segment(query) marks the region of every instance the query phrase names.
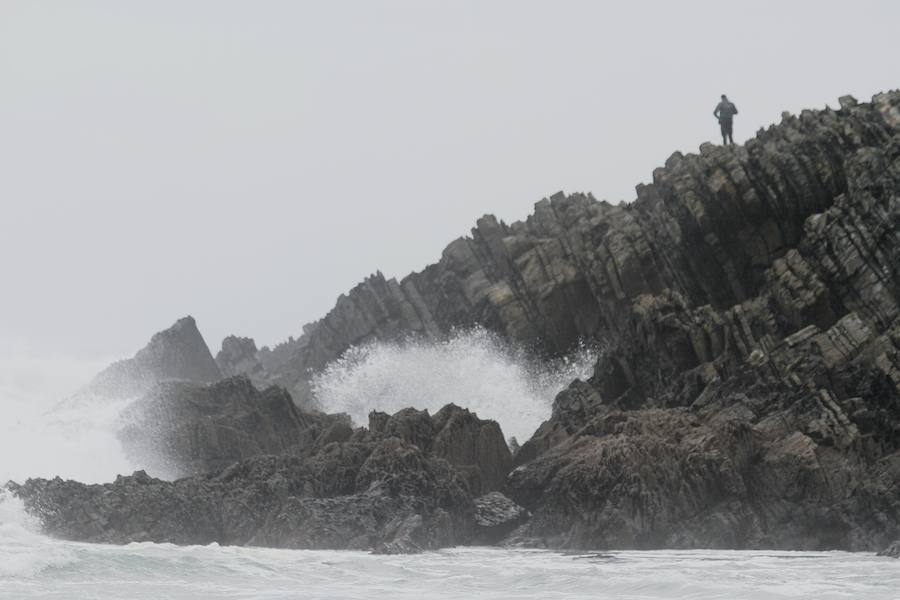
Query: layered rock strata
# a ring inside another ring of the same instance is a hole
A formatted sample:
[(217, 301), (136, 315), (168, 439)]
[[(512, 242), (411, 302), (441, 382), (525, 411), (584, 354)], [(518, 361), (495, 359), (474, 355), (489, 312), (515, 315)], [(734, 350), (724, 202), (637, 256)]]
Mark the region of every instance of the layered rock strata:
[[(724, 310), (758, 296), (776, 260), (784, 261), (786, 294), (791, 293), (791, 277), (804, 277), (804, 272), (794, 272), (788, 253), (800, 243), (808, 217), (823, 213), (849, 192), (850, 169), (890, 146), (900, 126), (897, 92), (877, 95), (871, 103), (858, 103), (845, 96), (839, 109), (805, 110), (798, 117), (785, 114), (780, 124), (761, 131), (742, 147), (727, 148), (704, 144), (697, 155), (674, 154), (654, 173), (652, 184), (638, 186), (636, 203), (613, 205), (583, 194), (557, 195), (538, 203), (528, 220), (507, 225), (488, 215), (479, 220), (470, 237), (457, 239), (444, 250), (440, 261), (399, 281), (375, 274), (348, 292), (323, 319), (305, 327), (301, 337), (245, 356), (237, 368), (228, 347), (218, 354), (219, 365), (247, 375), (260, 387), (276, 384), (288, 389), (301, 406), (311, 401), (308, 378), (351, 346), (411, 334), (439, 339), (452, 329), (478, 324), (550, 354), (564, 353), (580, 340), (622, 335), (634, 302), (643, 295), (678, 294), (691, 306)], [(811, 303), (784, 317), (798, 322), (818, 310), (827, 322), (829, 307)]]
[[(576, 382), (556, 398), (552, 416), (517, 454), (507, 493), (535, 514), (515, 535), (519, 542), (554, 546), (627, 548), (702, 547), (878, 550), (900, 535), (900, 183), (899, 95), (895, 93), (865, 105), (846, 102), (843, 110), (806, 113), (764, 133), (742, 150), (712, 149), (691, 160), (691, 174), (705, 174), (705, 194), (683, 184), (691, 180), (680, 165), (657, 173), (655, 186), (642, 190), (634, 208), (658, 226), (655, 245), (680, 240), (659, 256), (685, 260), (665, 289), (651, 290), (639, 283), (623, 298), (620, 325), (606, 332), (609, 347), (589, 382)], [(759, 158), (768, 154), (791, 170), (776, 177)], [(656, 219), (662, 209), (685, 220), (680, 223)], [(790, 153), (776, 152), (783, 143), (796, 145)], [(663, 233), (666, 227), (682, 233), (677, 239)], [(792, 191), (777, 190), (779, 180)]]

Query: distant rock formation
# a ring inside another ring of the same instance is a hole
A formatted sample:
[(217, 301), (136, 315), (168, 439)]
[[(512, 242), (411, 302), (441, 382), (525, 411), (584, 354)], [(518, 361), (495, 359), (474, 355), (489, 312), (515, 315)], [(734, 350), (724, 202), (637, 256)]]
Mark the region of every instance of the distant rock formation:
[(147, 345), (132, 358), (115, 362), (95, 376), (93, 380), (73, 395), (67, 402), (75, 402), (95, 396), (123, 399), (139, 396), (158, 383), (165, 381), (187, 381), (201, 384), (210, 383), (221, 379), (222, 375), (192, 317), (188, 316), (178, 320), (170, 329), (156, 333)]
[(244, 377), (238, 376), (207, 386), (184, 382), (166, 382), (157, 385), (125, 410), (122, 420), (127, 425), (118, 433), (126, 452), (138, 463), (155, 473), (165, 473), (172, 478), (218, 471), (240, 460), (263, 454), (301, 454), (314, 447), (320, 438), (330, 441), (343, 441), (352, 434), (349, 417), (299, 411), (285, 390), (273, 387), (260, 392)]
[(257, 357), (258, 350), (253, 339), (234, 336), (228, 336), (223, 340), (221, 349), (215, 358), (217, 364), (223, 376), (228, 377), (238, 375), (242, 375), (250, 377), (258, 377), (262, 375), (263, 368)]

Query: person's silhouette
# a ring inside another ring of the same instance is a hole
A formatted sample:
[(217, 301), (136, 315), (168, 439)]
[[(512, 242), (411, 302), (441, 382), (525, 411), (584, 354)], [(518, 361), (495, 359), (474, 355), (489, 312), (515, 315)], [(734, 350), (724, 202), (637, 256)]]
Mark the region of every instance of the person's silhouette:
[(732, 135), (733, 117), (738, 111), (735, 105), (729, 101), (726, 95), (722, 93), (721, 100), (715, 109), (713, 114), (718, 120), (720, 124), (721, 134), (723, 138), (723, 145), (734, 144)]

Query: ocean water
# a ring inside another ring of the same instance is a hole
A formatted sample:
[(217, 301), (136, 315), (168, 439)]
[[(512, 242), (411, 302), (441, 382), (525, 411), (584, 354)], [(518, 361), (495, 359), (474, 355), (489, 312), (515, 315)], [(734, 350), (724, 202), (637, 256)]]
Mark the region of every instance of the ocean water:
[(71, 600), (104, 599), (271, 599), (474, 599), (697, 599), (816, 599), (888, 600), (900, 598), (900, 561), (868, 554), (844, 553), (695, 551), (566, 553), (540, 550), (481, 548), (457, 548), (411, 556), (379, 556), (362, 552), (282, 550), (211, 545), (180, 547), (167, 544), (94, 545), (57, 541), (33, 532), (27, 522), (8, 520), (18, 508), (8, 498), (0, 504), (3, 522), (0, 526), (0, 599), (21, 600), (57, 598)]
[[(900, 600), (900, 561), (863, 553), (687, 551), (649, 552), (565, 552), (492, 548), (457, 548), (411, 556), (378, 556), (362, 552), (310, 551), (140, 543), (123, 546), (73, 543), (42, 535), (40, 522), (26, 514), (20, 500), (0, 490), (0, 599), (343, 599), (369, 598), (428, 599), (588, 599), (895, 599)], [(553, 394), (575, 376), (588, 376), (592, 357), (587, 350), (553, 366), (538, 366), (523, 352), (506, 348), (481, 331), (456, 336), (444, 344), (402, 344), (371, 346), (357, 350), (317, 379), (317, 390), (330, 409), (348, 409), (358, 420), (375, 407), (389, 412), (408, 405), (435, 410), (448, 400), (474, 409), (480, 416), (498, 419), (504, 428), (526, 438), (548, 413)], [(62, 380), (59, 361), (29, 361), (23, 376), (10, 367), (0, 381), (0, 485), (8, 479), (60, 476), (92, 482), (105, 481), (143, 466), (125, 459), (116, 436), (120, 412), (129, 399), (99, 399), (75, 408), (59, 408), (57, 388), (76, 379), (86, 382), (99, 366), (87, 362), (81, 371), (67, 362)]]

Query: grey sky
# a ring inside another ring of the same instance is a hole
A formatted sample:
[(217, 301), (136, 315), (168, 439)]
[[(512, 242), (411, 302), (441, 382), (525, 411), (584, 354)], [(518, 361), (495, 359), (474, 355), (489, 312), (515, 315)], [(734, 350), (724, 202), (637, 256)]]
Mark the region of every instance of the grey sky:
[(783, 112), (832, 104), (845, 92), (863, 98), (898, 85), (900, 2), (632, 2), (418, 1), (298, 2), (0, 0), (0, 354), (130, 355), (158, 330), (185, 314), (194, 314), (214, 351), (224, 335), (234, 332), (270, 344), (299, 333), (302, 324), (322, 316), (341, 293), (378, 268), (395, 277), (434, 261), (446, 243), (467, 232), (478, 216), (490, 212), (509, 222), (527, 216), (534, 202), (557, 191), (588, 191), (611, 201), (632, 200), (634, 188), (674, 150), (695, 151), (700, 142), (719, 139), (712, 111), (723, 91), (739, 106), (735, 135), (740, 142)]

